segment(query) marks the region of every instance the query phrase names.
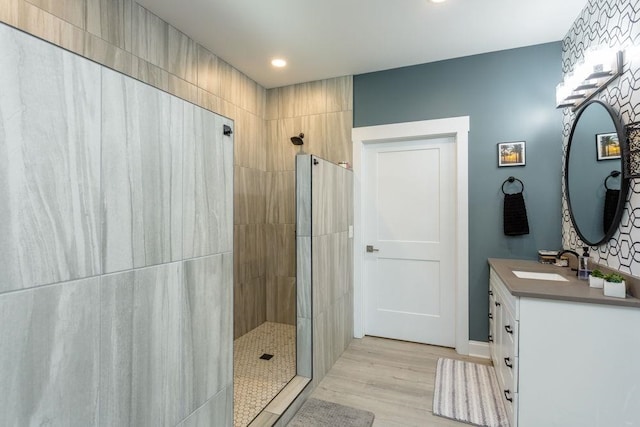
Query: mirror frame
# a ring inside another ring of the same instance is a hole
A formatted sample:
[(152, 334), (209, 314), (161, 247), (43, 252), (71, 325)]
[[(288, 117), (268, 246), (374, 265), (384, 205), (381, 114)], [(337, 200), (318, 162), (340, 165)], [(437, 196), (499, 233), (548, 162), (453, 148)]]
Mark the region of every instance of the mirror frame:
[[(589, 101), (583, 105), (577, 113), (571, 128), (570, 136), (569, 136), (565, 158), (564, 182), (567, 205), (573, 227), (580, 238), (584, 243), (590, 246), (599, 246), (607, 242), (611, 239), (618, 228), (626, 202), (629, 186), (629, 179), (624, 171), (625, 165), (625, 158), (628, 153), (628, 148), (623, 125), (621, 120), (611, 106), (599, 100), (594, 100)], [(613, 221), (609, 229), (601, 239), (595, 242), (587, 239), (581, 232), (576, 223), (571, 203), (569, 184), (569, 163), (574, 133), (582, 113), (592, 104), (599, 104), (605, 108), (614, 124), (620, 145), (621, 150), (620, 167), (621, 176), (620, 185), (620, 196)]]

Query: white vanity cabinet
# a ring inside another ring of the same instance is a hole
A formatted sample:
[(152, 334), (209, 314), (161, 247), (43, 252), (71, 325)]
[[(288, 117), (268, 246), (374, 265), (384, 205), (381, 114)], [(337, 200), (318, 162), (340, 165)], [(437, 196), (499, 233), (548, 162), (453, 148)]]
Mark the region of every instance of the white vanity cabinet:
[(490, 324), (490, 334), (489, 339), (491, 356), (502, 392), (502, 396), (510, 420), (512, 425), (517, 425), (517, 412), (513, 409), (517, 407), (518, 397), (518, 372), (519, 316), (519, 299), (511, 295), (493, 269), (490, 274), (489, 298), (490, 302), (489, 312)]
[[(529, 290), (517, 288), (521, 295), (515, 296), (501, 278), (510, 275), (502, 269), (500, 276), (492, 266), (490, 273), (490, 352), (512, 427), (533, 427), (640, 426), (640, 308), (565, 300), (566, 289), (558, 288), (559, 297), (531, 297)], [(592, 293), (587, 284), (576, 282), (578, 286), (584, 286), (585, 292)], [(524, 282), (512, 281), (519, 287)], [(538, 286), (533, 279), (530, 287)]]

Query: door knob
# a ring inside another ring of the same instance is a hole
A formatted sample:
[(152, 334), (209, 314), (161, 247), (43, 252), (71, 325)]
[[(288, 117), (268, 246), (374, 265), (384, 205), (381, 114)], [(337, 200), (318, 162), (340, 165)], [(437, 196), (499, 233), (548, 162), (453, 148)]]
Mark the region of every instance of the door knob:
[(370, 253), (374, 252), (378, 252), (380, 250), (376, 248), (375, 249), (373, 245), (367, 245), (366, 248), (366, 252)]

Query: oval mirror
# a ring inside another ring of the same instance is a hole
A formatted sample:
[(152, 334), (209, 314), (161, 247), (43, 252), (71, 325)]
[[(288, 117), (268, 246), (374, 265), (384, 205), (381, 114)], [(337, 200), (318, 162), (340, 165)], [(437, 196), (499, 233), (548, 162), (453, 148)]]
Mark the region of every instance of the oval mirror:
[(577, 233), (583, 242), (592, 246), (597, 246), (609, 240), (617, 229), (622, 213), (628, 190), (628, 180), (623, 177), (622, 153), (626, 151), (626, 142), (623, 136), (622, 124), (611, 107), (597, 100), (592, 100), (583, 106), (577, 114), (570, 135), (565, 162), (565, 186), (570, 216)]

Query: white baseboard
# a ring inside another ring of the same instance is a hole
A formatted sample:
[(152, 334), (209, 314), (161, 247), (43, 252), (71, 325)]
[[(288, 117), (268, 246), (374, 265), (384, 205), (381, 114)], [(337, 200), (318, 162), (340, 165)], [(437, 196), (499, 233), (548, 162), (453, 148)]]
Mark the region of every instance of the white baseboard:
[(489, 344), (486, 342), (473, 341), (469, 341), (469, 356), (481, 358), (490, 359), (490, 355)]

